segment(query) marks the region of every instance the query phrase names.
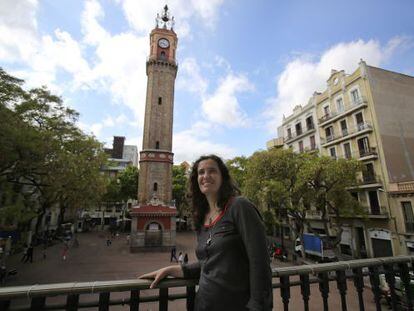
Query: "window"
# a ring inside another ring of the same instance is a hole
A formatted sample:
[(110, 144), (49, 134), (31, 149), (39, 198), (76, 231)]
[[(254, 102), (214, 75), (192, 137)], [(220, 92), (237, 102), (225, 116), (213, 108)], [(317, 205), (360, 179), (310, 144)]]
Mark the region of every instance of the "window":
[(312, 116), (308, 116), (310, 117), (306, 118), (306, 123), (307, 129), (308, 131), (314, 129), (313, 119)]
[(359, 104), (360, 101), (358, 89), (355, 89), (351, 91), (351, 97), (353, 104)]
[(342, 97), (341, 97), (337, 99), (336, 102), (337, 107), (337, 111), (340, 113), (344, 111), (344, 106)]
[(357, 129), (360, 130), (364, 128), (364, 120), (362, 112), (358, 112), (360, 113), (355, 114), (355, 118), (357, 126)]
[(329, 105), (323, 107), (324, 112), (324, 116), (326, 117), (330, 115), (330, 110)]
[(329, 149), (330, 155), (332, 158), (336, 159), (336, 149), (337, 148), (333, 147)]
[(406, 229), (407, 232), (414, 232), (414, 216), (412, 206), (410, 201), (405, 201), (401, 203), (403, 211)]
[(346, 120), (342, 120), (341, 122), (340, 120), (340, 124), (342, 133), (343, 136), (347, 136), (348, 134), (347, 124)]
[(369, 191), (368, 193), (371, 212), (372, 215), (380, 215), (380, 208), (377, 191)]
[(158, 105), (162, 105), (162, 97), (158, 97)]
[(160, 55), (160, 59), (162, 60), (166, 60), (166, 55), (164, 51), (161, 51)]
[(153, 190), (155, 193), (158, 189), (158, 185), (159, 184), (155, 183), (153, 185)]
[(287, 139), (291, 139), (292, 137), (291, 128), (288, 128), (287, 131)]
[(297, 123), (295, 126), (296, 134), (297, 136), (302, 134), (302, 132), (301, 123)]
[(358, 144), (358, 148), (359, 152), (361, 158), (362, 157), (369, 155), (370, 150), (368, 137), (363, 137), (365, 138), (358, 139), (357, 144)]
[(325, 132), (327, 142), (332, 141), (334, 138), (334, 134), (333, 127), (331, 126), (327, 128), (326, 127)]
[(160, 145), (158, 140), (157, 142), (156, 140), (156, 149), (157, 149), (161, 148), (158, 146)]
[(346, 159), (350, 159), (352, 156), (351, 148), (350, 143), (344, 143), (343, 145), (344, 151), (344, 155)]
[(299, 151), (302, 152), (304, 151), (303, 145), (303, 141), (299, 141), (298, 143), (299, 147)]
[(372, 163), (367, 163), (364, 168), (363, 173), (363, 181), (366, 183), (371, 183), (375, 182), (375, 174), (374, 167)]
[(311, 135), (313, 136), (308, 137), (310, 138), (310, 146), (311, 150), (317, 149), (316, 148), (315, 136)]

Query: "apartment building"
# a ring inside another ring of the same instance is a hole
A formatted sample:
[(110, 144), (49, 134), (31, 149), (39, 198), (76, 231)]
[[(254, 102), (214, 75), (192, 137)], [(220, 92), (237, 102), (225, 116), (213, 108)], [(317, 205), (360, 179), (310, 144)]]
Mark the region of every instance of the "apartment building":
[(320, 148), (320, 144), (319, 131), (315, 125), (316, 115), (316, 104), (317, 92), (314, 95), (305, 106), (298, 105), (293, 109), (293, 114), (287, 117), (284, 116), (282, 124), (278, 129), (279, 137), (283, 137), (283, 143), (285, 147), (292, 148), (292, 150), (296, 152), (315, 151)]
[[(291, 147), (295, 151), (302, 152), (310, 145), (309, 136), (300, 131), (304, 119), (311, 111), (315, 121), (315, 131), (311, 133), (315, 138), (317, 148), (319, 138), (321, 154), (336, 158), (359, 159), (363, 168), (354, 188), (350, 189), (352, 194), (366, 210), (366, 215), (356, 215), (340, 221), (344, 224), (341, 245), (342, 254), (354, 257), (375, 257), (414, 253), (414, 215), (413, 211), (414, 179), (414, 77), (370, 66), (361, 60), (357, 69), (352, 74), (347, 74), (343, 71), (332, 70), (331, 74), (327, 81), (327, 88), (321, 93), (314, 93), (310, 103), (302, 109), (296, 108), (291, 116), (283, 120), (282, 126), (278, 129), (279, 137), (284, 137), (284, 147)], [(323, 221), (317, 213), (310, 212), (307, 216), (316, 231)]]

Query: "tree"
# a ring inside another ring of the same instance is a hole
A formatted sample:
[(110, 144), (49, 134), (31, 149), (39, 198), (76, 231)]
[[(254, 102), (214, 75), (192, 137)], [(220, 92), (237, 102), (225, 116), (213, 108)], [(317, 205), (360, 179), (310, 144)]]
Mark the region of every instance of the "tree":
[(175, 205), (177, 208), (178, 213), (180, 217), (189, 216), (190, 212), (186, 197), (187, 190), (187, 186), (188, 178), (186, 174), (186, 170), (185, 166), (181, 165), (173, 165), (172, 172), (172, 196), (175, 201)]
[(105, 195), (103, 196), (103, 200), (107, 202), (126, 202), (130, 199), (137, 200), (139, 171), (137, 167), (133, 166), (129, 166), (124, 170), (119, 173), (116, 178), (109, 178), (107, 182), (106, 191)]
[[(106, 156), (103, 151), (102, 145), (94, 137), (86, 135), (75, 125), (78, 117), (77, 112), (63, 105), (62, 99), (50, 93), (45, 87), (27, 90), (22, 89), (23, 81), (9, 75), (0, 68), (0, 136), (2, 143), (0, 147), (0, 186), (2, 190), (1, 195), (5, 203), (1, 205), (0, 214), (4, 213), (10, 215), (10, 209), (16, 209), (16, 202), (21, 202), (18, 206), (24, 206), (28, 215), (42, 216), (47, 209), (55, 205), (60, 205), (62, 218), (66, 208), (75, 209), (82, 208), (98, 202), (105, 188), (104, 180), (99, 171), (100, 167), (106, 162)], [(23, 223), (27, 222), (27, 218), (19, 217), (19, 213), (15, 213), (12, 222)]]
[[(246, 195), (261, 207), (262, 211), (266, 212), (268, 224), (273, 219), (275, 225), (288, 224), (295, 239), (300, 236), (303, 241), (303, 231), (306, 223), (310, 227), (306, 219), (306, 212), (312, 207), (322, 212), (322, 218), (334, 224), (337, 228), (335, 243), (339, 243), (342, 231), (341, 229), (343, 217), (355, 213), (364, 214), (359, 205), (349, 192), (350, 187), (355, 186), (357, 173), (361, 169), (357, 161), (344, 159), (336, 160), (329, 157), (321, 157), (317, 154), (295, 153), (289, 149), (272, 149), (254, 153), (249, 159), (247, 166), (247, 176), (245, 184)], [(325, 222), (325, 229), (328, 233), (328, 222)], [(331, 217), (332, 213), (335, 217)]]
[(231, 176), (235, 182), (242, 192), (244, 191), (244, 187), (246, 178), (246, 167), (249, 159), (243, 156), (239, 156), (241, 157), (236, 157), (227, 161), (226, 165), (228, 168)]

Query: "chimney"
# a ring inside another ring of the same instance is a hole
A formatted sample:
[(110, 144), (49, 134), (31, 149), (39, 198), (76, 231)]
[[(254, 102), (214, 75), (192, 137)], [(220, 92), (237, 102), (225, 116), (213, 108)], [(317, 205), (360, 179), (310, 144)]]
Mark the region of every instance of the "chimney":
[(115, 136), (114, 135), (112, 154), (112, 158), (118, 159), (122, 159), (123, 157), (123, 151), (125, 139), (125, 137)]

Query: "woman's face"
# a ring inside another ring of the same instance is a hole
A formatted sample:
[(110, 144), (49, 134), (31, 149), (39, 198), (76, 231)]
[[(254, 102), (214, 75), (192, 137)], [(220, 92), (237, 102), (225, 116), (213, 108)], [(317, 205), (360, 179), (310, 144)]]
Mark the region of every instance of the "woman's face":
[(210, 195), (216, 196), (222, 184), (222, 175), (217, 163), (211, 159), (205, 159), (207, 160), (200, 161), (198, 167), (197, 171), (198, 175), (198, 183), (200, 190), (203, 194), (207, 196), (212, 196)]

